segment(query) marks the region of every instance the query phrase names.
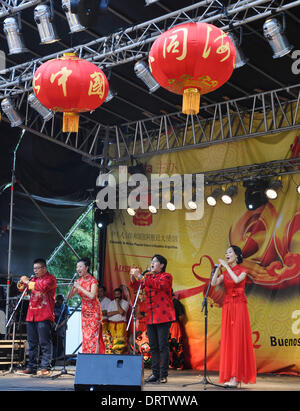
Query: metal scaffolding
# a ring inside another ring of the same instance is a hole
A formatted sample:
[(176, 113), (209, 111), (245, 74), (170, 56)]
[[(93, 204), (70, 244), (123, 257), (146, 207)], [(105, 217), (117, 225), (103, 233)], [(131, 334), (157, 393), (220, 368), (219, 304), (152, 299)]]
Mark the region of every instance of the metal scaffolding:
[(3, 1), (5, 0), (0, 0), (0, 18), (2, 18), (16, 13), (25, 9), (36, 5), (42, 2), (42, 0), (11, 0)]
[(172, 113), (127, 123), (123, 123), (119, 126), (109, 126), (98, 123), (84, 115), (80, 115), (80, 125), (78, 133), (61, 133), (61, 118), (57, 115), (47, 123), (43, 122), (39, 115), (30, 116), (27, 100), (23, 95), (20, 104), (27, 114), (24, 123), (20, 127), (34, 134), (81, 154), (85, 160), (98, 167), (107, 168), (127, 163), (134, 158), (139, 159), (159, 154), (197, 148), (205, 147), (212, 144), (216, 144), (296, 129), (300, 127), (300, 84), (214, 104), (201, 106), (198, 116), (186, 116), (179, 112)]
[(151, 45), (163, 32), (178, 24), (186, 22), (198, 22), (213, 23), (225, 31), (234, 28), (239, 27), (259, 19), (265, 18), (300, 5), (300, 0), (295, 1), (259, 0), (239, 0), (226, 8), (220, 1), (210, 0), (203, 0), (192, 5), (140, 24), (134, 25), (106, 36), (101, 37), (87, 43), (63, 50), (56, 53), (32, 60), (0, 72), (0, 98), (10, 95), (21, 94), (32, 89), (32, 80), (34, 72), (41, 64), (50, 59), (59, 57), (68, 52), (74, 52), (79, 56), (98, 65), (104, 69), (123, 64), (143, 58), (147, 56)]
[[(299, 6), (300, 0), (294, 1), (257, 0), (253, 1), (239, 0), (225, 8), (220, 1), (205, 0), (140, 24), (134, 25), (105, 37), (97, 38), (91, 42), (68, 49), (3, 70), (0, 74), (0, 99), (8, 95), (15, 99), (16, 107), (26, 114), (24, 123), (20, 127), (34, 134), (81, 154), (84, 160), (98, 167), (106, 169), (136, 158), (200, 147), (299, 128), (298, 112), (299, 104), (299, 85), (282, 87), (273, 90), (222, 102), (207, 104), (208, 99), (204, 98), (197, 116), (186, 116), (179, 112), (157, 116), (131, 122), (127, 121), (120, 125), (109, 125), (93, 120), (90, 115), (80, 114), (80, 125), (78, 133), (61, 133), (62, 116), (59, 112), (50, 122), (44, 122), (38, 114), (28, 105), (27, 96), (32, 89), (32, 77), (37, 67), (45, 61), (71, 51), (105, 68), (136, 60), (147, 55), (152, 42), (164, 31), (180, 23), (191, 21), (198, 21), (217, 24), (223, 30), (244, 25), (253, 21)], [(16, 1), (8, 2), (0, 1), (0, 5), (14, 7), (34, 5), (34, 1), (28, 2)], [(103, 105), (99, 110), (108, 111)], [(3, 121), (9, 121), (4, 116)]]

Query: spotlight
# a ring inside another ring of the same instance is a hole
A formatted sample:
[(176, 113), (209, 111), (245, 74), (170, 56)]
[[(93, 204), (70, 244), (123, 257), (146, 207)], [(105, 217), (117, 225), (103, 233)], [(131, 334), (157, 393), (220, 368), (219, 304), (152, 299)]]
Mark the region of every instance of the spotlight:
[(235, 69), (239, 68), (245, 65), (249, 59), (244, 55), (243, 51), (240, 46), (240, 42), (238, 40), (236, 35), (232, 32), (228, 32), (227, 34), (229, 38), (230, 38), (234, 45), (236, 50), (236, 58)]
[(285, 35), (284, 34), (284, 30), (281, 25), (276, 18), (266, 20), (263, 26), (263, 30), (265, 38), (267, 39), (273, 51), (273, 59), (279, 58), (284, 56), (290, 52), (293, 46), (290, 45)]
[(297, 187), (297, 191), (300, 195), (300, 185), (298, 185)]
[(22, 36), (19, 25), (16, 18), (12, 17), (9, 17), (4, 20), (4, 31), (8, 45), (10, 55), (15, 54), (23, 53), (28, 51), (26, 47), (24, 46)]
[(135, 216), (136, 212), (133, 208), (129, 207), (127, 209), (127, 213), (131, 216)]
[(15, 127), (21, 125), (23, 122), (23, 120), (19, 113), (16, 110), (10, 98), (6, 98), (2, 100), (1, 104), (1, 108), (8, 118), (11, 124), (11, 127)]
[(191, 200), (189, 201), (188, 202), (188, 207), (193, 210), (197, 209), (197, 203), (195, 201)]
[(171, 202), (168, 202), (166, 206), (169, 211), (175, 211), (176, 209), (176, 207), (174, 203), (170, 201)]
[(133, 166), (133, 165), (128, 167), (128, 170), (129, 174), (133, 175), (136, 174), (141, 174), (145, 175), (145, 168), (144, 164), (140, 163), (137, 163), (137, 164)]
[(96, 224), (99, 229), (104, 228), (113, 222), (114, 215), (114, 211), (109, 209), (102, 210), (100, 209), (96, 209), (94, 213), (94, 220)]
[(157, 209), (154, 205), (150, 204), (148, 208), (149, 210), (152, 214), (156, 214), (157, 213)]
[(54, 116), (53, 111), (43, 106), (33, 93), (31, 93), (28, 97), (27, 102), (28, 100), (29, 105), (34, 109), (41, 115), (45, 122), (49, 120)]
[(231, 186), (227, 188), (221, 198), (224, 203), (227, 204), (231, 204), (232, 202), (232, 197), (233, 197), (237, 194), (237, 190), (238, 191), (236, 186)]
[(150, 94), (157, 90), (160, 86), (153, 77), (144, 61), (139, 61), (135, 63), (134, 68), (134, 69), (136, 76), (144, 82), (148, 88)]
[(34, 19), (37, 25), (41, 41), (41, 44), (49, 44), (58, 41), (59, 39), (57, 36), (55, 28), (52, 23), (53, 19), (53, 12), (48, 5), (38, 5), (34, 10)]
[(73, 33), (82, 31), (86, 29), (87, 28), (80, 24), (77, 14), (71, 12), (71, 1), (69, 0), (62, 0), (62, 8), (64, 11), (66, 15), (67, 20), (70, 28), (70, 32)]
[(109, 0), (70, 0), (70, 4), (71, 8), (70, 9), (71, 13), (77, 14), (79, 21), (83, 26), (88, 27), (95, 27), (98, 23), (99, 16), (105, 14), (108, 8)]
[[(175, 194), (173, 190), (171, 190), (171, 191), (168, 195), (169, 200), (166, 205), (167, 209), (172, 212), (176, 210), (176, 204), (178, 207), (178, 198), (176, 198), (176, 203), (175, 200)], [(182, 195), (181, 192), (180, 194)]]
[(282, 182), (279, 180), (275, 180), (270, 183), (268, 187), (265, 191), (266, 196), (270, 199), (276, 199), (278, 195), (277, 191), (282, 188)]
[(268, 199), (265, 193), (265, 191), (268, 186), (268, 182), (264, 180), (260, 180), (252, 179), (254, 180), (250, 180), (244, 181), (243, 186), (246, 187), (245, 196), (245, 203), (248, 209), (250, 210), (254, 210), (260, 207), (268, 202)]
[(208, 205), (213, 206), (215, 206), (218, 198), (223, 194), (223, 192), (222, 188), (216, 188), (211, 194), (211, 195), (207, 197), (206, 202), (207, 200)]

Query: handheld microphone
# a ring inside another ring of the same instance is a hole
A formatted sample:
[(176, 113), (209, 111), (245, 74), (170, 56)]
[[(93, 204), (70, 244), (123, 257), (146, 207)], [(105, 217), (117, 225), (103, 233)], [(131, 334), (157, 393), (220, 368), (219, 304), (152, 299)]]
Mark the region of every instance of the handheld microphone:
[(213, 275), (219, 266), (219, 264), (215, 264), (212, 270), (212, 273)]
[(151, 271), (148, 267), (147, 269), (143, 271), (141, 275), (143, 276), (149, 272)]
[(148, 268), (142, 272), (138, 277), (139, 280), (144, 280), (145, 275), (150, 272), (152, 271)]
[(35, 274), (31, 274), (31, 276), (30, 276), (28, 281), (31, 281), (35, 276)]

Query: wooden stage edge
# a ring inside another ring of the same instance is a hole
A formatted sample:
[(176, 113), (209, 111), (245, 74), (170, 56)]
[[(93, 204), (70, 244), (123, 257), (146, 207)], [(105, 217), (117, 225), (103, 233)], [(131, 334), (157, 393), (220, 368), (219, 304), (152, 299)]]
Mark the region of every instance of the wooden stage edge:
[[(250, 392), (261, 391), (300, 391), (300, 376), (283, 375), (273, 374), (258, 374), (256, 384), (242, 384), (236, 389), (225, 388), (218, 384), (218, 374), (214, 372), (208, 372), (206, 380), (208, 383), (204, 384), (203, 372), (198, 370), (170, 370), (167, 384), (143, 384), (142, 391), (147, 392), (176, 393), (204, 391), (246, 391)], [(41, 378), (19, 375), (13, 371), (0, 371), (0, 391), (74, 391), (74, 378), (76, 370), (74, 366), (66, 367), (68, 374), (59, 376), (58, 378), (45, 377)], [(57, 367), (52, 371), (52, 376), (58, 375), (62, 367)], [(144, 379), (150, 375), (151, 371), (145, 368), (144, 373)]]

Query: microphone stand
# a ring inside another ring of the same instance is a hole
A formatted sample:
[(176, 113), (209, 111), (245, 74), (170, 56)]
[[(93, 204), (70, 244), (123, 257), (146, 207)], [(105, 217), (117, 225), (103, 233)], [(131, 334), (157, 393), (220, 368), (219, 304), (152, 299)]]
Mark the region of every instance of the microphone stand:
[(206, 384), (216, 385), (207, 380), (207, 334), (208, 314), (208, 308), (207, 299), (209, 291), (210, 291), (212, 279), (215, 271), (215, 269), (213, 269), (211, 275), (209, 284), (206, 291), (206, 294), (203, 301), (201, 311), (202, 313), (204, 308), (205, 327), (205, 343), (204, 362), (204, 372), (202, 381), (199, 383), (204, 385), (204, 389), (206, 389)]
[[(63, 340), (64, 342), (64, 354), (63, 356), (64, 360), (63, 367), (59, 373), (53, 376), (52, 375), (52, 379), (56, 379), (62, 375), (70, 375), (74, 376), (74, 374), (67, 371), (66, 366), (66, 331), (65, 331)], [(55, 327), (54, 332), (57, 332), (58, 326), (60, 323), (63, 315), (67, 307), (67, 304), (69, 300), (71, 292), (73, 287), (72, 286), (74, 282), (77, 275), (77, 272), (75, 272), (69, 284), (70, 289), (66, 298), (65, 306), (63, 310), (61, 312), (58, 320)], [(66, 325), (68, 321), (68, 318), (65, 324)]]
[[(24, 290), (22, 293), (16, 305), (13, 310), (11, 315), (6, 324), (6, 334), (8, 337), (8, 328), (10, 324), (13, 319), (15, 314), (25, 295), (27, 291), (27, 289), (26, 284)], [(12, 345), (11, 364), (9, 371), (5, 374), (13, 373), (13, 363), (14, 357), (15, 337), (15, 322), (14, 320), (13, 326)], [(30, 278), (31, 279), (33, 276), (30, 277)]]
[(204, 385), (204, 390), (206, 390), (206, 385), (209, 384), (215, 386), (224, 388), (223, 387), (223, 386), (217, 384), (211, 383), (213, 382), (208, 381), (207, 376), (207, 332), (208, 326), (207, 328), (208, 320), (208, 316), (207, 299), (209, 291), (210, 291), (212, 279), (217, 268), (218, 267), (214, 267), (212, 270), (210, 279), (209, 284), (207, 288), (205, 296), (203, 300), (202, 305), (201, 311), (202, 313), (205, 308), (204, 312), (205, 324), (205, 331), (204, 358), (204, 372), (202, 381), (199, 383), (187, 384), (183, 385), (184, 387), (190, 385), (199, 384)]
[(136, 307), (138, 299), (139, 294), (141, 289), (142, 282), (141, 282), (138, 288), (132, 309), (129, 320), (128, 321), (126, 331), (127, 333), (131, 323), (132, 317), (134, 318), (133, 327), (133, 355), (137, 354), (136, 353), (136, 346), (135, 348), (136, 343), (135, 338), (136, 340)]
[(8, 328), (18, 308), (26, 293), (27, 289), (27, 287), (25, 287), (23, 292), (18, 301), (18, 302), (13, 310), (13, 311), (9, 319), (6, 324), (6, 329)]

